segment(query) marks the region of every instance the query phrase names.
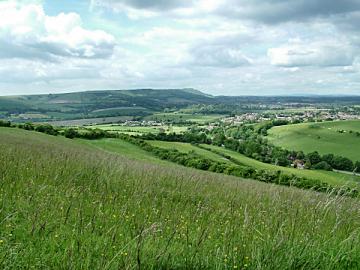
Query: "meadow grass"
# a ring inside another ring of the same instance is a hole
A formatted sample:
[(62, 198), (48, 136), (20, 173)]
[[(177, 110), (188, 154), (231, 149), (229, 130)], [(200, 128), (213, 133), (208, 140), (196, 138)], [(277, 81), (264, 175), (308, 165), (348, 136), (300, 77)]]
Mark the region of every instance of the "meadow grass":
[(202, 145), (205, 147), (219, 152), (229, 156), (233, 158), (243, 165), (259, 169), (274, 171), (281, 171), (288, 174), (293, 174), (298, 176), (312, 179), (316, 179), (327, 183), (333, 186), (341, 187), (346, 185), (354, 187), (359, 186), (360, 180), (359, 176), (330, 171), (316, 170), (302, 170), (288, 167), (284, 167), (266, 163), (261, 162), (250, 158), (240, 153), (220, 147), (211, 145)]
[(99, 149), (112, 153), (120, 154), (125, 157), (131, 159), (147, 161), (153, 163), (159, 164), (160, 163), (169, 165), (173, 163), (162, 160), (157, 157), (151, 153), (144, 150), (137, 146), (133, 144), (117, 138), (103, 138), (105, 139), (94, 140), (76, 139), (77, 142)]
[(185, 153), (194, 152), (199, 155), (205, 158), (207, 158), (215, 161), (224, 163), (231, 164), (232, 162), (219, 155), (214, 153), (210, 151), (205, 150), (190, 144), (190, 143), (175, 142), (157, 141), (151, 140), (146, 141), (153, 146), (161, 148), (178, 150), (180, 152)]
[[(315, 151), (315, 150), (322, 154), (328, 154), (330, 153), (346, 157), (356, 161), (360, 160), (360, 136), (357, 136), (355, 132), (360, 132), (360, 120), (354, 120), (350, 121), (337, 121), (317, 123), (307, 123), (274, 127), (269, 130), (269, 140), (274, 144), (290, 150), (301, 150), (307, 153)], [(344, 130), (344, 133), (339, 133), (338, 130)], [(349, 132), (353, 130), (353, 134)]]
[(356, 199), (266, 184), (260, 182), (189, 169), (131, 160), (119, 154), (109, 153), (69, 139), (16, 129), (0, 128), (0, 269), (7, 269), (167, 269), (360, 269), (360, 201)]

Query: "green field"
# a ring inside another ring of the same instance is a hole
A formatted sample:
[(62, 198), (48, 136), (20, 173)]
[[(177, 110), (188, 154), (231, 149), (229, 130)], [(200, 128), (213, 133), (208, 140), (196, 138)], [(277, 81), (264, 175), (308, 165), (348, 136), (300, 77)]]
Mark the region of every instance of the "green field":
[(16, 129), (0, 128), (0, 269), (360, 269), (360, 203), (358, 199), (346, 198), (274, 185), (175, 166), (130, 160), (125, 152), (133, 150), (121, 143), (112, 153), (79, 141)]
[[(212, 149), (225, 154), (235, 159), (243, 165), (257, 169), (260, 169), (274, 171), (281, 171), (288, 174), (294, 174), (298, 176), (303, 177), (320, 180), (320, 181), (328, 183), (335, 186), (342, 186), (347, 185), (354, 186), (360, 184), (360, 177), (348, 174), (327, 171), (313, 170), (302, 170), (285, 167), (278, 166), (271, 164), (264, 163), (247, 157), (241, 154), (224, 148), (211, 145), (202, 145), (207, 148)], [(193, 151), (198, 154), (202, 156), (219, 162), (232, 163), (232, 162), (217, 154), (210, 151), (205, 150), (187, 143), (174, 142), (152, 141), (147, 141), (154, 146), (159, 147), (170, 149), (175, 149), (181, 152), (187, 153)]]
[[(315, 150), (322, 154), (326, 154), (330, 153), (347, 157), (354, 161), (360, 160), (360, 136), (356, 136), (356, 132), (360, 132), (360, 121), (353, 120), (351, 121), (340, 121), (316, 123), (307, 123), (275, 127), (269, 130), (269, 140), (276, 145), (283, 147), (290, 150), (301, 150), (307, 153)], [(340, 129), (344, 131), (344, 133), (339, 133)]]
[(188, 153), (192, 151), (201, 156), (218, 162), (228, 163), (232, 163), (230, 161), (226, 159), (221, 156), (211, 152), (211, 151), (204, 150), (198, 147), (192, 145), (188, 143), (174, 142), (154, 141), (147, 141), (147, 142), (156, 147), (164, 148), (169, 149), (175, 149), (179, 151), (179, 152)]
[(200, 124), (204, 124), (204, 123), (216, 121), (226, 116), (225, 115), (215, 114), (204, 115), (202, 114), (190, 114), (174, 112), (175, 113), (156, 113), (152, 115), (144, 117), (145, 120), (162, 121), (182, 122), (183, 121), (194, 122)]
[[(257, 169), (260, 169), (274, 171), (281, 171), (288, 174), (292, 174), (296, 175), (300, 177), (304, 177), (313, 179), (317, 179), (335, 186), (342, 186), (347, 185), (354, 186), (360, 184), (360, 177), (349, 174), (345, 174), (341, 173), (326, 171), (314, 170), (302, 170), (285, 167), (278, 166), (271, 164), (264, 163), (247, 157), (241, 154), (224, 148), (211, 145), (202, 145), (207, 148), (212, 149), (225, 154), (235, 159), (243, 165)], [(175, 149), (181, 152), (187, 153), (193, 151), (198, 154), (202, 156), (219, 162), (232, 163), (232, 162), (217, 154), (210, 151), (205, 150), (187, 143), (174, 142), (152, 141), (147, 141), (154, 146), (159, 147), (170, 149)]]
[(272, 164), (264, 163), (247, 157), (241, 154), (234, 151), (230, 150), (224, 148), (211, 145), (204, 145), (204, 147), (218, 151), (234, 158), (242, 164), (254, 168), (275, 171), (283, 171), (284, 173), (297, 175), (297, 176), (309, 178), (313, 179), (317, 179), (335, 186), (341, 186), (348, 185), (352, 186), (357, 185), (360, 181), (360, 177), (352, 175), (328, 171), (312, 170), (302, 170), (286, 167), (277, 166)]
[(141, 149), (137, 146), (128, 142), (124, 141), (120, 139), (112, 138), (105, 138), (107, 139), (95, 140), (85, 140), (81, 139), (75, 140), (83, 144), (112, 153), (116, 153), (125, 156), (130, 159), (147, 161), (153, 163), (165, 163), (168, 165), (173, 165), (172, 163), (164, 161), (156, 157), (150, 153)]
[(88, 128), (96, 128), (108, 131), (112, 131), (129, 134), (132, 135), (132, 134), (136, 135), (148, 133), (158, 134), (160, 131), (164, 131), (167, 133), (180, 133), (185, 132), (188, 128), (189, 127), (181, 126), (133, 126), (135, 127), (129, 126), (125, 126), (113, 124), (108, 124), (104, 125), (98, 125), (88, 126)]

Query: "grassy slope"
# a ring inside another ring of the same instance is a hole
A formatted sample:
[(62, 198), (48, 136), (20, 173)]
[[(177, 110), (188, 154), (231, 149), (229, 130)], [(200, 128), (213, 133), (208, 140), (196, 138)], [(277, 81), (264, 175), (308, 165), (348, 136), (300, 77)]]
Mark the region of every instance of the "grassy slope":
[(327, 183), (338, 186), (342, 186), (346, 184), (353, 185), (357, 182), (360, 181), (360, 177), (351, 175), (333, 172), (316, 170), (302, 170), (284, 167), (274, 165), (261, 162), (254, 159), (249, 158), (239, 153), (220, 147), (208, 145), (204, 145), (204, 146), (221, 152), (234, 158), (243, 164), (252, 167), (260, 169), (276, 171), (282, 171), (289, 174), (293, 174), (297, 175), (301, 177), (305, 177), (314, 179), (318, 179)]
[[(331, 153), (347, 157), (353, 160), (353, 161), (360, 160), (360, 137), (358, 137), (354, 134), (349, 134), (349, 130), (360, 132), (360, 121), (337, 121), (335, 122), (313, 123), (309, 123), (276, 127), (272, 128), (269, 132), (269, 140), (275, 144), (292, 150), (302, 150), (305, 152), (311, 152), (317, 150), (319, 153), (324, 154)], [(340, 129), (348, 131), (345, 133), (340, 133), (336, 131)], [(314, 128), (315, 125), (318, 128)]]
[(191, 151), (193, 151), (198, 154), (206, 158), (208, 158), (215, 161), (226, 163), (231, 163), (230, 161), (226, 159), (221, 156), (206, 150), (201, 149), (188, 143), (175, 142), (155, 141), (148, 141), (151, 145), (162, 148), (175, 149), (181, 152), (187, 153)]
[(322, 194), (277, 186), (183, 168), (178, 168), (128, 160), (120, 155), (110, 154), (70, 140), (21, 130), (0, 128), (0, 268), (7, 269), (31, 268), (110, 269), (131, 269), (135, 268), (150, 269), (354, 269), (360, 268), (360, 202), (354, 199), (332, 197)]
[(77, 141), (83, 144), (97, 148), (109, 152), (120, 154), (127, 157), (127, 158), (146, 161), (154, 163), (161, 163), (172, 164), (172, 163), (164, 161), (156, 157), (150, 153), (141, 149), (137, 146), (127, 142), (120, 139), (106, 138), (107, 139), (95, 140), (83, 140), (81, 139)]
[[(269, 170), (274, 171), (282, 171), (289, 174), (293, 174), (297, 175), (301, 177), (305, 177), (313, 179), (318, 179), (322, 181), (326, 182), (335, 186), (351, 185), (355, 185), (355, 181), (360, 181), (360, 177), (351, 175), (333, 172), (314, 170), (301, 170), (272, 165), (272, 164), (263, 163), (253, 159), (247, 157), (239, 153), (219, 147), (210, 145), (204, 145), (205, 147), (213, 149), (221, 152), (230, 156), (234, 158), (244, 165), (259, 169)], [(201, 149), (188, 143), (171, 142), (155, 141), (147, 141), (151, 144), (158, 147), (168, 148), (172, 148), (176, 149), (181, 152), (185, 152), (194, 151), (199, 154), (210, 159), (221, 162), (231, 163), (231, 161), (226, 160), (221, 156), (209, 151)]]

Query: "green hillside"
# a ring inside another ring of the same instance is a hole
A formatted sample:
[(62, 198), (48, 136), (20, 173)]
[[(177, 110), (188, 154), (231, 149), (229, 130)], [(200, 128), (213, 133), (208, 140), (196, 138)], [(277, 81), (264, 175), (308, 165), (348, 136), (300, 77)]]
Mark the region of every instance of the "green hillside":
[(349, 174), (345, 174), (336, 172), (329, 171), (315, 170), (302, 170), (286, 167), (278, 166), (271, 164), (261, 162), (254, 159), (249, 158), (239, 153), (219, 147), (211, 145), (205, 145), (206, 148), (212, 149), (219, 152), (229, 156), (235, 159), (243, 165), (259, 169), (274, 171), (282, 171), (282, 172), (312, 179), (317, 179), (323, 182), (328, 183), (332, 185), (339, 186), (349, 185), (351, 186), (355, 185), (357, 186), (360, 182), (360, 177)]
[(340, 121), (316, 123), (308, 123), (275, 127), (269, 130), (269, 140), (276, 145), (278, 145), (291, 150), (302, 150), (307, 153), (315, 150), (322, 154), (326, 154), (330, 153), (343, 156), (349, 158), (354, 161), (360, 160), (360, 120), (353, 120), (351, 121)]
[[(264, 163), (247, 157), (239, 153), (224, 148), (211, 145), (203, 145), (203, 147), (214, 150), (217, 152), (222, 153), (234, 159), (239, 163), (243, 165), (257, 169), (267, 170), (272, 171), (281, 171), (288, 174), (292, 174), (296, 175), (300, 177), (304, 177), (312, 179), (316, 179), (330, 184), (336, 186), (345, 186), (343, 185), (357, 186), (360, 181), (360, 177), (349, 174), (346, 174), (328, 171), (314, 170), (302, 170), (291, 168), (273, 165), (273, 164)], [(159, 147), (171, 149), (175, 149), (181, 152), (187, 153), (193, 151), (202, 156), (219, 162), (231, 163), (231, 161), (227, 160), (222, 156), (210, 151), (205, 150), (187, 143), (174, 142), (152, 141), (147, 141), (153, 145)]]
[(36, 95), (0, 97), (0, 111), (3, 117), (12, 115), (12, 120), (25, 120), (29, 119), (36, 120), (57, 120), (89, 118), (117, 116), (143, 116), (158, 111), (162, 111), (166, 108), (181, 108), (193, 104), (205, 104), (214, 102), (212, 97), (194, 89), (166, 89), (162, 90), (146, 89), (139, 89), (137, 90), (126, 90), (92, 91), (58, 94)]
[(128, 159), (129, 146), (121, 144), (112, 152), (110, 147), (104, 151), (100, 145), (95, 147), (79, 141), (16, 129), (0, 128), (0, 269), (260, 269), (360, 269), (360, 204), (358, 199), (346, 198), (279, 186), (180, 167)]

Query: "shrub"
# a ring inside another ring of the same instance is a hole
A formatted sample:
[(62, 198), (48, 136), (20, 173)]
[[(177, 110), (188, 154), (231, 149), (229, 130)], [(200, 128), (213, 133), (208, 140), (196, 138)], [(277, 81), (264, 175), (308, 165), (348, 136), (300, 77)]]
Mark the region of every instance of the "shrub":
[(313, 166), (314, 169), (319, 170), (324, 170), (331, 171), (332, 169), (332, 168), (326, 161), (322, 161), (318, 163)]

